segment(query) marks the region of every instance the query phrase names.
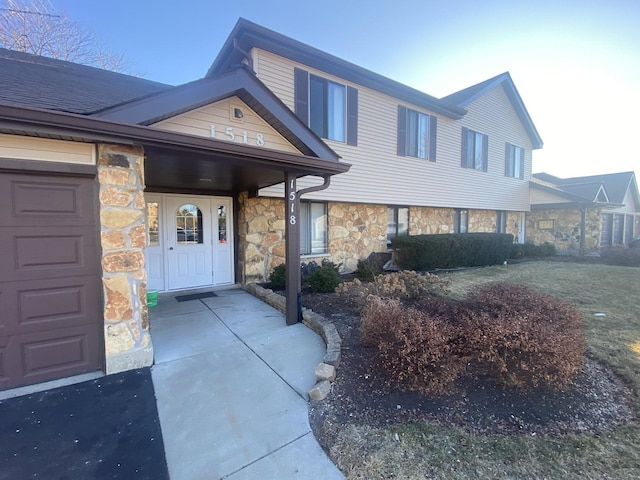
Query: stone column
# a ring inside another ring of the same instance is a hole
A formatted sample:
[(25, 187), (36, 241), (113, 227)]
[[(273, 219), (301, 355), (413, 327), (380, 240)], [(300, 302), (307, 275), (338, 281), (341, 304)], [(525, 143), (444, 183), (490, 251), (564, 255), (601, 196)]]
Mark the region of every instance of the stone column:
[(104, 325), (106, 373), (109, 374), (151, 365), (153, 361), (153, 352), (149, 330), (146, 297), (146, 282), (145, 259), (146, 237), (144, 189), (144, 153), (142, 147), (100, 144), (98, 148), (98, 164), (102, 259), (102, 276), (104, 295)]

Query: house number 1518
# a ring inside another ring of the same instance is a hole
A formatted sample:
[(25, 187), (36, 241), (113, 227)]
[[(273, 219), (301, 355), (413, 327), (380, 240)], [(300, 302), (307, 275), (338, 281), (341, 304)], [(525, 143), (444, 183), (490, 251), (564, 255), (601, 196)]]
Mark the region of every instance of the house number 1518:
[(296, 188), (296, 182), (294, 178), (290, 182), (290, 191), (288, 200), (289, 206), (290, 216), (289, 221), (290, 225), (294, 225), (297, 223), (297, 219), (295, 210)]
[[(251, 139), (249, 133), (246, 131), (239, 132), (235, 132), (232, 127), (226, 127), (224, 134), (226, 138), (223, 138), (229, 141), (236, 141), (240, 142), (244, 144), (250, 144), (251, 140), (257, 146), (261, 146), (261, 147), (265, 145), (264, 135), (260, 133), (256, 133), (255, 140)], [(215, 139), (217, 133), (215, 125), (210, 125), (210, 137)]]

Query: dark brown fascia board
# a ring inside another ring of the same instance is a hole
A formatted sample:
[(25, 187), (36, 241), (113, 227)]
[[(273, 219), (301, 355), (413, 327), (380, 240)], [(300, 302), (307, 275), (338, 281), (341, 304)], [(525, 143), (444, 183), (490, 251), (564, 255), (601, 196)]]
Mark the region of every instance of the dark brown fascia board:
[[(543, 146), (543, 142), (513, 81), (509, 72), (505, 72), (492, 78), (461, 91), (472, 89), (474, 90), (472, 94), (465, 96), (463, 101), (456, 103), (460, 108), (465, 108), (474, 101), (499, 85), (502, 85), (518, 116), (529, 136), (532, 143), (533, 149), (541, 149)], [(447, 97), (456, 95), (455, 93)], [(483, 87), (475, 89), (474, 87), (479, 87)]]
[(570, 208), (581, 209), (585, 207), (596, 206), (590, 203), (582, 202), (578, 202), (570, 201), (572, 202), (561, 203), (539, 204), (530, 204), (531, 211), (536, 211), (554, 209), (552, 210), (561, 209), (566, 209)]
[(148, 145), (173, 150), (205, 154), (216, 154), (244, 164), (265, 166), (283, 171), (292, 171), (302, 175), (327, 176), (347, 172), (351, 165), (332, 159), (326, 159), (294, 154), (191, 135), (156, 129), (147, 126), (126, 124), (98, 118), (68, 113), (0, 104), (0, 122), (5, 129), (27, 132), (34, 131), (41, 137), (50, 129), (53, 136), (59, 136), (61, 131), (69, 136), (87, 141), (108, 141)]
[(137, 100), (98, 112), (93, 116), (125, 123), (134, 124), (149, 125), (165, 119), (236, 95), (251, 107), (255, 102), (259, 107), (253, 110), (293, 145), (306, 155), (338, 160), (340, 156), (303, 124), (295, 114), (258, 79), (245, 68), (239, 67), (214, 77), (207, 78), (188, 83), (143, 99)]
[(240, 64), (244, 56), (234, 47), (233, 38), (237, 39), (238, 44), (243, 50), (248, 51), (255, 47), (265, 50), (365, 87), (375, 90), (411, 104), (419, 106), (452, 119), (461, 119), (467, 112), (463, 109), (349, 62), (241, 18), (237, 23), (206, 75), (209, 76), (216, 75), (235, 65)]
[(581, 202), (554, 203), (550, 204), (531, 204), (531, 211), (537, 211), (549, 209), (559, 209), (574, 208), (578, 209), (587, 208), (602, 208), (608, 210), (624, 207), (624, 204), (601, 203), (593, 202), (586, 202)]

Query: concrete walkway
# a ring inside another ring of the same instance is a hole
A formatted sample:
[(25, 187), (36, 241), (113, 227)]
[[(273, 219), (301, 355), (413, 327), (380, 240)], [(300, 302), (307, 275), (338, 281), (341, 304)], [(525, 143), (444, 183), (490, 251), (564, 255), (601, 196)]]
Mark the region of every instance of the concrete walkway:
[(161, 295), (157, 306), (150, 309), (151, 334), (155, 353), (155, 362), (152, 373), (171, 480), (252, 479), (341, 479), (345, 478), (323, 452), (312, 433), (308, 421), (307, 390), (315, 384), (314, 368), (323, 358), (325, 347), (321, 338), (302, 324), (286, 326), (283, 314), (244, 291), (235, 289), (216, 291), (217, 297), (179, 302), (171, 295)]

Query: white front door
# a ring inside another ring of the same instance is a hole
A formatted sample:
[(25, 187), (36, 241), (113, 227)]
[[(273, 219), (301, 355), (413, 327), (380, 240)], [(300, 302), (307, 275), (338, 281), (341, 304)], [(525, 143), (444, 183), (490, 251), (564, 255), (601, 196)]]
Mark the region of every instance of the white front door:
[(231, 198), (212, 198), (214, 221), (214, 243), (213, 247), (214, 257), (214, 284), (218, 285), (234, 283), (233, 256), (232, 208)]
[(212, 226), (211, 203), (210, 199), (205, 197), (166, 197), (166, 223), (168, 231), (166, 233), (166, 259), (168, 275), (168, 289), (171, 290), (213, 285), (212, 244)]
[(168, 291), (219, 285), (232, 284), (235, 280), (233, 261), (234, 255), (232, 198), (226, 197), (186, 196), (153, 194), (145, 195), (147, 206), (148, 242), (146, 253), (148, 290)]

